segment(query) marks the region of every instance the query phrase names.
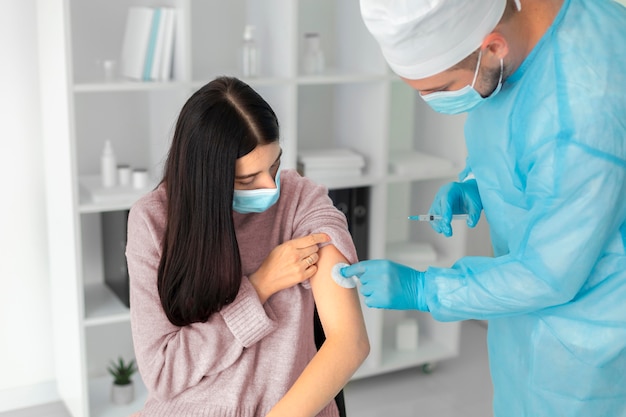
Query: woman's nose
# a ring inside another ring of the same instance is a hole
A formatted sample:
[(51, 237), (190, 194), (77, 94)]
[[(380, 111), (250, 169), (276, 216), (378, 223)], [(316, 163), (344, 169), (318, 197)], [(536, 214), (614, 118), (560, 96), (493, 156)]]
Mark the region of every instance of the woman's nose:
[(266, 173), (263, 173), (259, 183), (260, 184), (260, 188), (267, 188), (271, 189), (272, 188), (276, 188), (275, 179), (273, 175), (269, 172), (264, 172)]

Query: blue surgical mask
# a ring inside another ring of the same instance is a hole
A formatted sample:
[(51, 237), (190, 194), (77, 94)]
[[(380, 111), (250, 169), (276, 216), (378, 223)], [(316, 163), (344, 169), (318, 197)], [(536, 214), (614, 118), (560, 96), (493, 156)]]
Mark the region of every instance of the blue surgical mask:
[(256, 213), (260, 213), (265, 211), (275, 204), (278, 200), (280, 193), (280, 171), (278, 171), (275, 178), (276, 188), (266, 189), (242, 190), (234, 190), (233, 205), (233, 210), (241, 214)]
[[(478, 75), (482, 53), (482, 49), (479, 53), (478, 60), (472, 84), (455, 91), (443, 91), (431, 93), (423, 96), (422, 97), (430, 106), (434, 110), (440, 113), (447, 114), (457, 114), (471, 111), (485, 100), (474, 88), (475, 83)], [(498, 84), (496, 88), (488, 98), (496, 95), (500, 90), (502, 85), (503, 69), (503, 61), (501, 58), (500, 63), (500, 76)]]

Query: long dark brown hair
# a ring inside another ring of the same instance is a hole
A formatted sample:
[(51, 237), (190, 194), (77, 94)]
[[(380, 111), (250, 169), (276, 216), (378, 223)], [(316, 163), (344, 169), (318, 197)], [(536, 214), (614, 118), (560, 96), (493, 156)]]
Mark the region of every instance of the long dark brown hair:
[(191, 96), (181, 110), (166, 163), (162, 181), (165, 185), (167, 197), (167, 221), (158, 275), (158, 289), (161, 303), (170, 322), (178, 326), (207, 321), (210, 316), (234, 300), (241, 284), (242, 272), (240, 256), (232, 216), (232, 207), (236, 160), (252, 151), (257, 145), (275, 142), (279, 140), (279, 125), (275, 113), (266, 101), (247, 84), (235, 78), (220, 77), (205, 85)]

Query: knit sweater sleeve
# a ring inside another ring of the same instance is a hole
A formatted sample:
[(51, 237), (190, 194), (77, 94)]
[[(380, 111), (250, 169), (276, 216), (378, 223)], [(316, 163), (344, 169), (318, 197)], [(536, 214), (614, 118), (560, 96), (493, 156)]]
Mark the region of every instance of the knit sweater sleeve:
[(358, 261), (354, 243), (349, 231), (345, 215), (335, 207), (328, 194), (328, 189), (324, 186), (317, 184), (305, 177), (300, 177), (296, 171), (289, 171), (288, 182), (293, 183), (289, 191), (290, 197), (297, 206), (294, 214), (293, 225), (293, 239), (313, 233), (325, 233), (330, 236), (331, 240), (330, 244), (334, 245), (351, 264)]
[(161, 242), (165, 221), (164, 209), (157, 200), (142, 199), (132, 208), (128, 220), (128, 239), (126, 252), (130, 281), (131, 325), (136, 358), (140, 373), (149, 391), (155, 396), (162, 399), (170, 399), (185, 390), (197, 384), (207, 376), (216, 375), (234, 364), (246, 348), (251, 346), (272, 332), (277, 327), (270, 306), (261, 304), (255, 290), (245, 276), (236, 299), (218, 313), (212, 315), (207, 322), (178, 327), (169, 322), (162, 307), (157, 288), (157, 274), (161, 251)]

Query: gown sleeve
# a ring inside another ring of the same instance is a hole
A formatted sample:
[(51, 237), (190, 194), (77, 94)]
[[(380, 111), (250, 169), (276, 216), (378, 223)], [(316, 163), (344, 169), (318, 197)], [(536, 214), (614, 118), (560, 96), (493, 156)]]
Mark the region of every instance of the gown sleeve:
[[(526, 156), (531, 162), (525, 180), (525, 203), (528, 208), (508, 235), (508, 254), (496, 258), (468, 257), (460, 259), (452, 268), (430, 268), (426, 271), (425, 292), (430, 311), (437, 320), (446, 321), (474, 318), (487, 319), (530, 312), (566, 303), (577, 296), (586, 283), (608, 242), (615, 238), (626, 218), (626, 161), (590, 145), (588, 135), (609, 136), (619, 134), (606, 128), (603, 132), (594, 132), (591, 126), (611, 126), (610, 120), (605, 123), (596, 119), (587, 128), (583, 127), (575, 133), (563, 131), (560, 136), (547, 139)], [(507, 213), (494, 213), (501, 216)]]

